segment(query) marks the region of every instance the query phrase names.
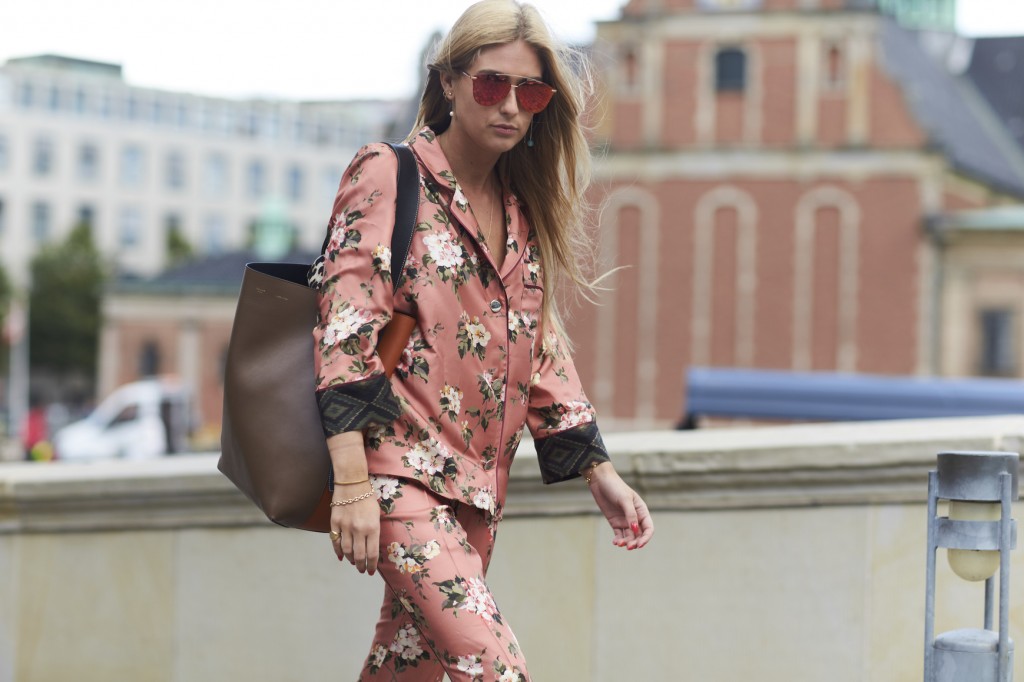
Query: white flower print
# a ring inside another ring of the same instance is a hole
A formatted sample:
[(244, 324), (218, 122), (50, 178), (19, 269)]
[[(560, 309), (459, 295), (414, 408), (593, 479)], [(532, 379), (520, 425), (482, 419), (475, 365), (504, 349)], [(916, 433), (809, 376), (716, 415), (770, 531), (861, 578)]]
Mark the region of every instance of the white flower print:
[(497, 682), (519, 682), (520, 678), (518, 673), (516, 673), (512, 668), (506, 668), (504, 672), (497, 678)]
[(414, 469), (429, 476), (437, 475), (442, 473), (447, 462), (451, 458), (451, 454), (447, 447), (435, 439), (418, 442), (405, 456), (406, 462)]
[(592, 422), (592, 415), (589, 406), (586, 402), (578, 401), (571, 401), (566, 403), (562, 407), (562, 414), (558, 429), (563, 430), (582, 424)]
[(371, 475), (370, 480), (378, 500), (390, 500), (399, 487), (399, 482), (397, 478), (386, 476), (381, 476)]
[(423, 555), (426, 560), (429, 560), (437, 557), (440, 553), (440, 543), (436, 540), (431, 540), (423, 545)]
[(454, 191), (453, 199), (458, 208), (464, 212), (468, 211), (469, 203), (460, 186), (456, 183)]
[(460, 656), (458, 659), (457, 668), (461, 671), (473, 676), (479, 676), (483, 675), (483, 670), (481, 662), (478, 657), (470, 655), (471, 656)]
[(419, 641), (419, 636), (414, 626), (410, 625), (406, 625), (397, 632), (393, 641), (390, 646), (390, 650), (403, 659), (407, 660), (413, 660), (419, 657), (423, 654), (423, 650), (420, 646)]
[(388, 654), (388, 650), (389, 649), (380, 644), (376, 644), (373, 648), (370, 655), (370, 667), (379, 669), (384, 663)]
[(384, 272), (390, 272), (391, 266), (391, 252), (390, 248), (379, 243), (372, 251), (372, 256), (374, 260), (380, 262), (380, 270)]
[(485, 620), (489, 622), (494, 620), (494, 616), (498, 611), (491, 595), (484, 582), (477, 578), (468, 578), (465, 582), (466, 597), (459, 608), (481, 616)]
[(457, 388), (447, 384), (440, 390), (441, 404), (445, 412), (457, 415), (461, 409), (461, 403), (463, 396), (463, 392)]
[(491, 335), (486, 329), (484, 325), (479, 323), (469, 322), (465, 326), (468, 337), (471, 344), (475, 349), (480, 351), (484, 350), (489, 342)]
[(422, 571), (424, 567), (417, 561), (416, 557), (409, 554), (404, 546), (397, 542), (393, 542), (388, 545), (387, 552), (387, 557), (396, 567), (402, 573), (414, 574)]
[(494, 498), (490, 486), (478, 490), (473, 497), (473, 505), (478, 508), (488, 512), (493, 513), (494, 509)]
[(359, 328), (373, 320), (370, 311), (348, 307), (334, 314), (324, 332), (323, 339), (324, 343), (331, 346), (335, 345), (358, 333)]
[(429, 252), (430, 257), (439, 268), (457, 268), (462, 266), (465, 260), (461, 254), (461, 250), (452, 240), (452, 234), (445, 232), (434, 232), (423, 237), (423, 241)]

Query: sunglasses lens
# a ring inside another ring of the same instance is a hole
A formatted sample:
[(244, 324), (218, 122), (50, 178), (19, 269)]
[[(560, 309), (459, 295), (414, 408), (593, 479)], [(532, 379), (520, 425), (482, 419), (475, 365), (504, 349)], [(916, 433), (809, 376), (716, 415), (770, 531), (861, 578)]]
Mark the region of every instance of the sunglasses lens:
[(473, 93), (475, 101), (482, 106), (491, 106), (498, 103), (506, 97), (511, 89), (511, 82), (508, 77), (498, 74), (485, 74), (476, 77), (473, 81)]
[(552, 98), (554, 91), (550, 86), (545, 83), (538, 81), (524, 81), (517, 88), (517, 99), (521, 107), (529, 113), (539, 113), (547, 106)]

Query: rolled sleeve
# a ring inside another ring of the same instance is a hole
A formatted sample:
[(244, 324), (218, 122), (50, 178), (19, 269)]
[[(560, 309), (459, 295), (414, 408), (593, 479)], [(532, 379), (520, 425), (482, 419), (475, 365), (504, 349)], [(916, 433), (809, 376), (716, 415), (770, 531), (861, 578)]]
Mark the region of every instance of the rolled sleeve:
[(400, 415), (400, 406), (375, 350), (380, 332), (391, 320), (394, 310), (390, 244), (394, 225), (397, 159), (385, 144), (373, 144), (360, 149), (342, 177), (329, 222), (330, 240), (324, 252), (324, 278), (318, 293), (318, 320), (313, 332), (318, 401), (325, 432), (328, 436), (347, 431), (359, 430), (375, 423), (389, 423)]
[(527, 418), (527, 425), (534, 439), (543, 481), (549, 484), (578, 477), (588, 466), (610, 460), (595, 421), (595, 412), (585, 395), (576, 370), (560, 337), (553, 331), (543, 335), (539, 350), (535, 355)]

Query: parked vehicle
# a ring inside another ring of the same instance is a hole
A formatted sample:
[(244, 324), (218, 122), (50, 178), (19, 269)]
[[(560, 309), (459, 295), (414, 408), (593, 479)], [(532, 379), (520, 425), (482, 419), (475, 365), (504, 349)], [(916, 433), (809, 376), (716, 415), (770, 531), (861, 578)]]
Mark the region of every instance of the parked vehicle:
[(117, 458), (134, 459), (146, 459), (187, 450), (191, 418), (189, 393), (179, 383), (165, 379), (149, 379), (120, 386), (104, 399), (87, 418), (68, 425), (54, 435), (54, 446), (58, 460), (79, 461)]

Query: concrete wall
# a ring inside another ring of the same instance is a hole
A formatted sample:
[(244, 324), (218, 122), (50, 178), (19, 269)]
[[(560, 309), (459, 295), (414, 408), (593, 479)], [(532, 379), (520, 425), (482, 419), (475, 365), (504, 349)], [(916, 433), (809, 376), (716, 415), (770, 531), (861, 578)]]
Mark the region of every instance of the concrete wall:
[[(529, 659), (535, 681), (619, 682), (641, 680), (893, 682), (920, 681), (922, 668), (927, 473), (940, 450), (1021, 450), (1024, 417), (817, 425), (679, 433), (618, 434), (607, 438), (619, 470), (641, 490), (655, 511), (657, 530), (653, 543), (640, 553), (616, 550), (581, 481), (545, 488), (526, 443), (513, 469), (511, 496), (489, 580)], [(215, 469), (215, 454), (145, 462), (0, 466), (0, 682), (97, 681), (330, 681), (355, 679), (370, 641), (382, 591), (380, 579), (364, 577), (336, 560), (325, 536), (274, 527), (260, 517)], [(957, 580), (940, 557), (936, 632), (981, 625), (982, 586)], [(1024, 630), (1024, 610), (1018, 606), (1011, 613), (1011, 636)], [(1014, 575), (1024, 575), (1024, 552), (1013, 553)], [(1010, 592), (1019, 606), (1024, 585), (1018, 577)], [(1018, 657), (1016, 677), (1024, 680), (1024, 657)]]

